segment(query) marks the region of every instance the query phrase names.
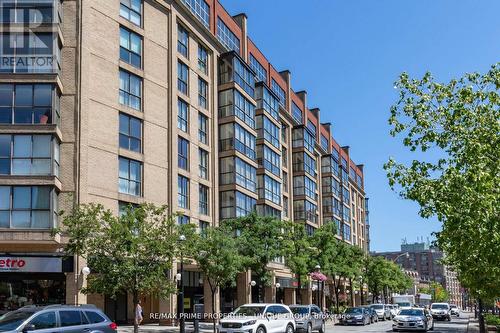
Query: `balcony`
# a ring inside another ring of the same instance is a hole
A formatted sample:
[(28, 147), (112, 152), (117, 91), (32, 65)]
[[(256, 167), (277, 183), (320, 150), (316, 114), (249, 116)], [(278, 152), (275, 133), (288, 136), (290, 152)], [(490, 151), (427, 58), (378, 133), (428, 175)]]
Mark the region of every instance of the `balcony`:
[(254, 98), (255, 92), (254, 88), (255, 84), (255, 75), (253, 71), (237, 53), (233, 51), (221, 55), (219, 67), (219, 83), (220, 85), (233, 82), (239, 86), (252, 98)]

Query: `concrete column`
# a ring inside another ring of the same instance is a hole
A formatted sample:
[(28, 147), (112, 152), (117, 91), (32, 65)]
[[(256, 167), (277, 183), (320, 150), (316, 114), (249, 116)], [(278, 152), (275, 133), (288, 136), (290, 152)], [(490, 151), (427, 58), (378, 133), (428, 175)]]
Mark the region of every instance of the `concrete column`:
[(237, 278), (237, 305), (239, 306), (244, 304), (251, 303), (251, 288), (250, 284), (251, 280), (251, 272), (249, 269), (249, 271), (242, 273), (239, 274)]
[(87, 295), (81, 293), (81, 289), (87, 285), (86, 277), (81, 273), (81, 269), (86, 266), (86, 262), (83, 258), (79, 257), (74, 257), (74, 272), (66, 274), (66, 304), (87, 304)]

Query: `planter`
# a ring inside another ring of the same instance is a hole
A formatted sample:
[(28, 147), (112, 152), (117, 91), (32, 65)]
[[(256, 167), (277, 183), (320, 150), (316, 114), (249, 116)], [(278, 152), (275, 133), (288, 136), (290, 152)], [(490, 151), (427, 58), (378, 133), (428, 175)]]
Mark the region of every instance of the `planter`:
[(500, 327), (499, 327), (492, 325), (487, 325), (487, 331), (490, 332), (500, 332)]

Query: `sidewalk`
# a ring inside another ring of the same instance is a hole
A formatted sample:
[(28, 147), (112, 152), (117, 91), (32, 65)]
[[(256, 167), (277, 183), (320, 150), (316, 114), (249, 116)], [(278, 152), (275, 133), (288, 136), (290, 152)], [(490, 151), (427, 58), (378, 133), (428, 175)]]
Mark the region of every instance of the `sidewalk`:
[(467, 328), (467, 333), (478, 333), (479, 331), (479, 325), (478, 320), (473, 317), (470, 317), (469, 320)]

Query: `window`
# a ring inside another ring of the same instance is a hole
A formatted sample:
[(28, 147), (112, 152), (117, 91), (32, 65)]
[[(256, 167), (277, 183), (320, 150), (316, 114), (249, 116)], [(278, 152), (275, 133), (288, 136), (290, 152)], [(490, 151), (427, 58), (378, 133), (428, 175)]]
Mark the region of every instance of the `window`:
[(239, 85), (253, 98), (254, 97), (254, 93), (255, 79), (252, 73), (246, 66), (243, 62), (238, 59), (239, 58), (234, 57), (233, 60), (234, 71), (234, 75), (233, 80)]
[(346, 240), (350, 241), (351, 239), (351, 227), (347, 224), (343, 224), (343, 238)]
[(141, 110), (142, 81), (140, 77), (120, 69), (120, 85), (119, 100), (120, 104), (125, 105), (132, 108), (136, 110)]
[(208, 151), (199, 148), (199, 177), (204, 179), (208, 179), (208, 158), (209, 154)]
[(49, 1), (22, 1), (18, 0), (16, 1), (13, 0), (9, 1), (5, 1), (1, 3), (2, 7), (0, 18), (0, 23), (31, 23), (35, 24), (46, 23), (58, 23), (57, 19), (54, 16), (54, 10), (57, 10), (56, 6), (59, 2)]
[(142, 123), (140, 119), (126, 115), (127, 114), (120, 113), (119, 118), (119, 144), (120, 148), (122, 148), (137, 152), (141, 152), (142, 130)]
[(0, 84), (0, 123), (7, 124), (59, 124), (60, 117), (59, 112), (59, 97), (55, 91), (54, 85), (48, 84)]
[(322, 192), (325, 194), (333, 194), (337, 196), (339, 198), (341, 194), (340, 185), (339, 181), (332, 177), (323, 177), (322, 180)]
[(258, 80), (258, 81), (267, 82), (267, 71), (250, 52), (249, 63), (250, 61), (250, 66), (255, 73)]
[(209, 189), (208, 187), (203, 185), (199, 185), (199, 213), (205, 215), (209, 215)]
[(178, 64), (178, 90), (185, 95), (188, 95), (188, 81), (189, 77), (188, 70), (188, 66), (183, 63), (179, 61)]
[(293, 153), (292, 157), (293, 161), (293, 170), (296, 171), (304, 171), (310, 175), (314, 177), (317, 175), (316, 163), (316, 159), (313, 158), (308, 154), (304, 152), (299, 152), (301, 153)]
[(178, 128), (185, 132), (189, 132), (188, 131), (189, 109), (188, 104), (182, 100), (178, 98), (178, 125), (177, 123)]
[(288, 192), (288, 173), (284, 171), (283, 172), (283, 177), (282, 175), (283, 185), (283, 190), (284, 192)]
[(0, 175), (59, 175), (59, 142), (50, 135), (0, 135)]
[(350, 199), (349, 190), (347, 188), (343, 187), (342, 188), (342, 194), (343, 202), (348, 205), (350, 204)]
[(256, 200), (255, 199), (237, 191), (226, 191), (220, 193), (220, 215), (222, 219), (228, 218), (232, 218), (245, 216), (249, 214), (255, 210)]
[(52, 311), (50, 312), (43, 313), (39, 315), (32, 319), (28, 325), (32, 325), (34, 326), (34, 330), (47, 329), (55, 328), (56, 326), (56, 319), (55, 312)]
[(309, 119), (307, 122), (307, 127), (314, 137), (316, 138), (317, 130), (315, 123), (314, 125)]
[(320, 139), (321, 141), (321, 146), (324, 150), (328, 152), (329, 151), (328, 146), (329, 146), (328, 143), (328, 139), (323, 135), (322, 134)]
[(284, 196), (283, 196), (283, 217), (288, 218), (289, 216), (289, 209), (288, 204), (289, 206), (288, 197)]
[(201, 235), (205, 235), (210, 224), (208, 223), (210, 222), (203, 221), (199, 221), (199, 230)]
[(142, 163), (134, 160), (128, 159), (123, 157), (119, 157), (119, 192), (122, 193), (137, 196), (141, 196), (142, 170)]
[(118, 204), (118, 209), (119, 215), (117, 216), (121, 217), (125, 215), (128, 211), (129, 209), (132, 213), (138, 206), (139, 205), (127, 202), (119, 201)]
[(344, 169), (347, 170), (347, 161), (343, 156), (341, 159), (341, 164)]
[(288, 167), (288, 151), (286, 147), (282, 146), (282, 161), (283, 167), (289, 168)]
[(240, 51), (240, 41), (236, 36), (226, 25), (218, 16), (217, 21), (217, 37), (220, 42), (229, 50), (233, 50), (237, 53), (241, 52)]
[(261, 199), (265, 199), (277, 204), (281, 204), (281, 184), (277, 181), (266, 175), (261, 175), (258, 177), (259, 197)]
[(49, 229), (55, 227), (57, 223), (57, 196), (54, 190), (47, 186), (0, 186), (0, 228), (23, 229)]
[(258, 137), (263, 138), (277, 148), (280, 148), (280, 141), (279, 143), (280, 133), (279, 135), (280, 128), (271, 121), (270, 119), (263, 115), (261, 115), (256, 117), (256, 128), (258, 132)]
[(350, 167), (349, 172), (349, 178), (355, 182), (356, 180), (356, 173), (353, 167)]
[(293, 119), (297, 121), (299, 124), (303, 124), (303, 114), (301, 109), (293, 102), (292, 103), (292, 115)]
[(225, 151), (234, 149), (240, 152), (250, 158), (254, 160), (256, 156), (255, 149), (255, 136), (250, 133), (237, 123), (228, 123), (226, 124), (220, 125), (220, 151)]
[(105, 321), (105, 319), (100, 315), (96, 312), (92, 311), (84, 311), (85, 314), (89, 320), (90, 324), (100, 323), (101, 322)]
[(281, 164), (280, 166), (281, 159), (280, 155), (273, 151), (272, 149), (265, 145), (260, 145), (257, 149), (257, 154), (259, 166), (263, 167), (267, 170), (278, 176), (282, 175), (281, 174)]
[(221, 159), (220, 166), (220, 184), (223, 185), (231, 184), (235, 183), (251, 191), (256, 191), (256, 168), (245, 162), (237, 157), (227, 157)]
[(189, 169), (189, 141), (181, 137), (178, 137), (178, 167), (182, 169), (187, 170)]
[(323, 156), (321, 160), (322, 167), (322, 173), (324, 174), (329, 173), (333, 173), (335, 176), (340, 177), (340, 173), (339, 166), (337, 162), (333, 157), (333, 155), (329, 155), (327, 156)]
[(292, 141), (292, 147), (294, 148), (303, 147), (307, 150), (313, 154), (316, 152), (314, 152), (315, 142), (315, 138), (304, 128), (298, 128), (293, 130)]
[(201, 45), (198, 45), (198, 66), (199, 70), (203, 72), (204, 74), (208, 74), (208, 52), (206, 48)]
[(256, 205), (256, 211), (257, 215), (262, 216), (268, 216), (273, 217), (279, 219), (281, 218), (281, 211), (268, 205), (264, 204), (258, 204), (260, 205)]
[(121, 16), (128, 20), (136, 25), (141, 26), (141, 19), (142, 7), (141, 0), (120, 0), (120, 16)]
[(180, 225), (186, 225), (190, 223), (190, 217), (186, 215), (178, 215), (177, 218), (177, 224)]
[(341, 174), (341, 178), (343, 183), (346, 184), (348, 183), (348, 174), (346, 170), (342, 168), (340, 168)]
[(342, 209), (342, 215), (343, 221), (349, 223), (350, 221), (350, 208), (343, 206)]
[(130, 64), (135, 67), (140, 68), (142, 67), (141, 56), (142, 58), (142, 37), (139, 35), (127, 29), (120, 27), (120, 59)]
[(187, 31), (183, 26), (179, 25), (178, 26), (178, 36), (177, 51), (185, 57), (188, 58), (189, 37), (189, 33)]
[(81, 325), (82, 323), (81, 316), (81, 312), (79, 311), (59, 311), (60, 323), (61, 327), (74, 326)]
[(198, 78), (198, 98), (199, 106), (205, 109), (207, 109), (207, 105), (208, 105), (207, 101), (208, 95), (208, 86), (207, 82), (200, 78)]
[(299, 196), (304, 195), (316, 201), (317, 200), (316, 189), (316, 182), (308, 177), (306, 176), (295, 176), (293, 179), (294, 191), (294, 195), (298, 195)]
[(190, 10), (197, 18), (197, 19), (201, 21), (206, 28), (209, 28), (210, 16), (210, 9), (208, 4), (203, 0), (182, 0), (182, 1)]
[(306, 200), (294, 200), (293, 204), (294, 206), (294, 218), (297, 220), (306, 220), (314, 223), (318, 223), (317, 222), (318, 217), (316, 213), (317, 209), (316, 205)]
[(178, 178), (178, 205), (180, 208), (189, 209), (189, 179), (183, 176), (179, 175)]
[(219, 117), (236, 116), (252, 128), (255, 128), (255, 108), (253, 104), (244, 97), (241, 93), (234, 89), (224, 90), (226, 91), (219, 92)]
[(199, 141), (205, 144), (208, 144), (208, 117), (201, 113), (199, 113), (198, 122), (199, 122), (199, 126), (198, 133)]
[(261, 108), (268, 112), (274, 119), (278, 120), (280, 119), (279, 114), (279, 102), (277, 98), (263, 85), (256, 90), (256, 94), (257, 108)]
[(284, 108), (286, 107), (286, 94), (285, 92), (277, 82), (273, 79), (271, 83), (271, 88), (274, 93), (278, 96), (279, 100), (279, 104)]

